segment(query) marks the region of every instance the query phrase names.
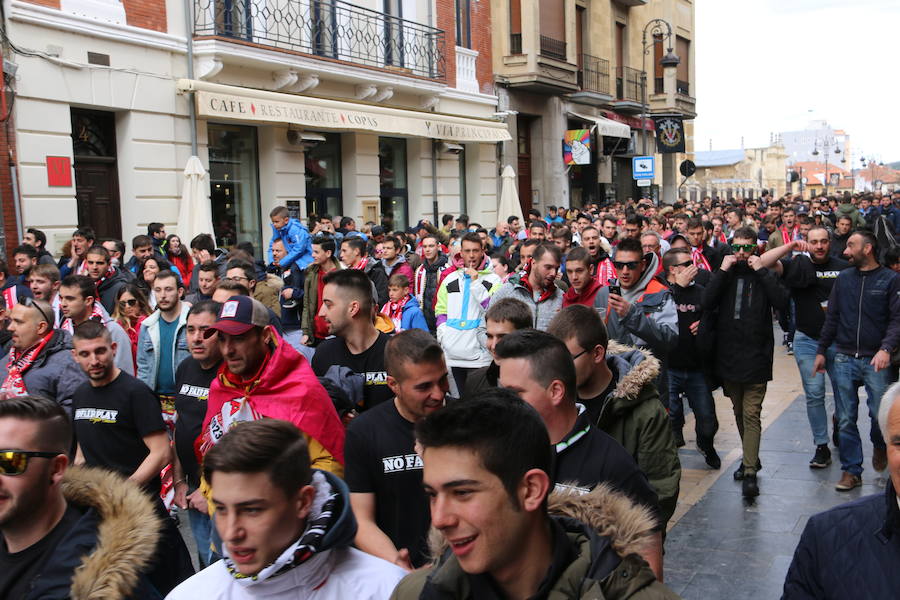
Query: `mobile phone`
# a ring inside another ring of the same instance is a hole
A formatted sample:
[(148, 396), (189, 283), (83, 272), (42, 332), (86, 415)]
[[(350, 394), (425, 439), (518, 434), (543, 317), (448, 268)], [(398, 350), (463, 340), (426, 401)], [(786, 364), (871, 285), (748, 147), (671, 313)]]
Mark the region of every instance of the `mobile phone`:
[(612, 278), (608, 280), (609, 290), (610, 294), (615, 294), (621, 296), (621, 288), (619, 284), (617, 279)]

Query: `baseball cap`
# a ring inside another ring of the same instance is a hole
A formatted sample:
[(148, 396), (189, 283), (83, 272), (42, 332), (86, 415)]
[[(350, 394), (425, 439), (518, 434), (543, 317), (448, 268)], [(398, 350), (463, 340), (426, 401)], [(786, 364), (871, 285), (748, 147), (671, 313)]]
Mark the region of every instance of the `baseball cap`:
[(223, 303), (216, 321), (205, 333), (205, 337), (210, 337), (216, 330), (231, 335), (240, 335), (255, 327), (265, 327), (269, 325), (270, 320), (267, 308), (258, 301), (247, 296), (235, 296)]

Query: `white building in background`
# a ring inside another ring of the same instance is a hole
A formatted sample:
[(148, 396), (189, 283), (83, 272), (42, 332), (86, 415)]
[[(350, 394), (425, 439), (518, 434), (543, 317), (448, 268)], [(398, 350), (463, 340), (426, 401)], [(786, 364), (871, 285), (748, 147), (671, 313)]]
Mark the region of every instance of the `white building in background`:
[[(831, 154), (836, 156), (829, 163), (840, 164), (841, 158), (846, 158), (848, 165), (851, 157), (851, 149), (850, 136), (844, 130), (836, 129), (824, 120), (815, 120), (809, 122), (806, 128), (802, 130), (783, 132), (776, 137), (786, 151), (788, 165), (800, 162), (823, 162), (823, 144), (827, 143)], [(834, 153), (835, 148), (840, 149), (841, 153)], [(819, 154), (812, 154), (817, 150)]]
[[(8, 35), (20, 51), (7, 58), (16, 64), (14, 113), (23, 227), (38, 227), (48, 232), (50, 249), (58, 249), (77, 225), (92, 225), (99, 235), (129, 240), (156, 220), (176, 233), (183, 169), (195, 143), (198, 155), (209, 172), (214, 225), (220, 245), (249, 240), (259, 248), (268, 241), (268, 211), (285, 204), (301, 217), (329, 213), (407, 227), (436, 214), (465, 212), (484, 225), (495, 223), (499, 183), (498, 143), (510, 139), (506, 124), (497, 120), (491, 61), (489, 2), (416, 0), (317, 1), (311, 0), (190, 0), (194, 16), (186, 18), (179, 0), (11, 0), (6, 24)], [(48, 164), (68, 159), (72, 175), (70, 185), (49, 185)], [(190, 116), (192, 100), (196, 113), (195, 125)]]

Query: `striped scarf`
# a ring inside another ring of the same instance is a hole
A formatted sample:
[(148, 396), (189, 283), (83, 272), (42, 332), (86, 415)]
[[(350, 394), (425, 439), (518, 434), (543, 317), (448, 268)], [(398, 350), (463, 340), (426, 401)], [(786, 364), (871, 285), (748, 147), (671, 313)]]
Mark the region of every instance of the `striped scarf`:
[(701, 248), (695, 248), (691, 247), (691, 257), (694, 264), (698, 269), (702, 269), (708, 271), (712, 271), (711, 267), (709, 262), (703, 253)]

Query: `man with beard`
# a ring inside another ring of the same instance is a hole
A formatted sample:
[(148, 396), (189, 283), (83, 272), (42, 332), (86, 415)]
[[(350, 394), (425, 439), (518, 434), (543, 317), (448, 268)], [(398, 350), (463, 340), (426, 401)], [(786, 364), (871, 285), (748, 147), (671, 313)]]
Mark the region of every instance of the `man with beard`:
[(218, 302), (207, 300), (192, 306), (187, 317), (187, 339), (191, 355), (180, 364), (175, 374), (176, 384), (175, 407), (177, 416), (174, 435), (176, 460), (175, 464), (175, 504), (188, 512), (192, 531), (202, 567), (208, 566), (214, 559), (210, 546), (211, 526), (206, 499), (200, 490), (200, 467), (197, 461), (194, 442), (199, 437), (206, 412), (209, 390), (222, 362), (217, 336), (206, 337), (206, 331), (214, 325), (221, 306)]
[(822, 372), (826, 369), (828, 347), (835, 345), (835, 372), (841, 404), (839, 415), (842, 477), (835, 487), (838, 491), (846, 491), (861, 486), (863, 454), (857, 424), (858, 412), (857, 381), (863, 381), (867, 392), (869, 412), (872, 423), (870, 435), (874, 449), (872, 463), (875, 471), (883, 471), (886, 465), (886, 446), (876, 423), (880, 400), (888, 385), (891, 356), (900, 346), (900, 275), (877, 262), (877, 243), (872, 232), (861, 230), (853, 233), (848, 240), (845, 252), (854, 268), (846, 269), (839, 274), (832, 289), (814, 363), (814, 372)]
[(454, 268), (448, 264), (447, 256), (440, 252), (440, 244), (435, 236), (430, 234), (422, 240), (421, 246), (423, 253), (423, 262), (415, 271), (413, 293), (422, 310), (431, 333), (435, 334), (437, 329), (435, 313), (435, 305), (437, 292), (443, 280)]
[(102, 246), (94, 246), (87, 250), (84, 261), (85, 269), (85, 274), (91, 278), (96, 286), (96, 298), (110, 316), (114, 311), (118, 291), (128, 282), (118, 269), (112, 266), (109, 251)]
[(594, 276), (592, 263), (588, 251), (584, 248), (578, 247), (570, 251), (567, 257), (565, 269), (570, 285), (563, 297), (562, 308), (575, 304), (581, 304), (587, 306), (593, 306), (597, 293), (603, 286)]
[(378, 260), (367, 255), (367, 243), (361, 236), (347, 237), (341, 244), (340, 259), (347, 269), (362, 271), (373, 283), (377, 292), (377, 302), (380, 307), (388, 301), (387, 277), (383, 266)]
[[(84, 467), (72, 469), (69, 457), (73, 436), (70, 418), (57, 402), (39, 397), (23, 396), (0, 401), (0, 448), (7, 448), (0, 455), (0, 597), (12, 599), (31, 598), (87, 598), (104, 589), (121, 598), (157, 598), (159, 593), (149, 582), (147, 575), (158, 542), (160, 519), (156, 516), (150, 499), (136, 490), (136, 485), (110, 472)], [(107, 510), (114, 505), (118, 506), (116, 511)]]
[(789, 298), (787, 292), (769, 269), (765, 268), (757, 254), (757, 232), (743, 226), (734, 232), (731, 248), (733, 254), (724, 256), (720, 266), (712, 275), (703, 295), (703, 311), (717, 311), (717, 332), (716, 369), (723, 382), (724, 393), (731, 399), (743, 447), (743, 462), (734, 474), (735, 480), (742, 480), (742, 494), (751, 499), (759, 494), (756, 473), (760, 469), (759, 454), (761, 431), (761, 408), (768, 382), (772, 377), (774, 346), (772, 323), (772, 309), (787, 310)]
[(562, 306), (563, 292), (555, 284), (561, 260), (561, 254), (558, 246), (545, 242), (537, 246), (531, 260), (525, 267), (523, 272), (511, 278), (495, 290), (491, 298), (491, 303), (507, 298), (515, 298), (525, 303), (531, 309), (533, 320), (533, 327), (540, 330), (545, 330), (551, 320)]
[(724, 247), (720, 251), (709, 244), (709, 240), (710, 232), (704, 227), (704, 223), (698, 218), (693, 218), (687, 222), (687, 237), (691, 246), (691, 257), (696, 267), (705, 271), (712, 272), (718, 269), (724, 255), (727, 251)]
[(464, 267), (451, 272), (440, 285), (435, 308), (438, 340), (445, 352), (448, 366), (450, 366), (458, 395), (465, 387), (466, 378), (469, 372), (490, 364), (491, 358), (484, 341), (485, 332), (484, 315), (495, 287), (500, 283), (499, 277), (493, 273), (491, 261), (485, 256), (482, 239), (475, 233), (468, 233), (461, 240), (461, 251)]
[[(794, 302), (797, 328), (794, 339), (794, 353), (806, 397), (807, 413), (816, 448), (815, 454), (808, 464), (812, 468), (824, 468), (831, 464), (831, 453), (828, 447), (827, 413), (825, 407), (825, 374), (813, 372), (813, 367), (830, 295), (839, 273), (850, 266), (848, 262), (831, 254), (829, 233), (824, 227), (814, 227), (808, 232), (806, 241), (796, 240), (766, 253), (761, 257), (764, 265), (781, 274)], [(835, 369), (836, 350), (833, 343), (826, 350), (826, 370), (833, 390), (835, 402), (835, 418), (839, 421), (841, 403)], [(796, 255), (790, 258), (792, 251)]]
[(355, 547), (409, 570), (423, 566), (428, 560), (427, 536), (430, 524), (427, 499), (422, 489), (421, 462), (415, 451), (414, 425), (427, 415), (443, 407), (449, 387), (448, 374), (441, 347), (428, 332), (412, 329), (400, 333), (391, 338), (385, 349), (388, 386), (394, 394), (393, 400), (386, 402), (354, 419), (348, 428), (345, 448), (347, 485), (350, 489), (350, 501), (359, 526), (355, 540)]
[(311, 346), (316, 346), (328, 337), (328, 325), (319, 314), (323, 301), (322, 297), (325, 284), (324, 277), (333, 270), (342, 268), (339, 262), (334, 256), (336, 246), (334, 240), (323, 235), (319, 235), (312, 240), (312, 253), (313, 261), (307, 268), (304, 283), (303, 306), (301, 318), (301, 326), (303, 333), (302, 343)]

